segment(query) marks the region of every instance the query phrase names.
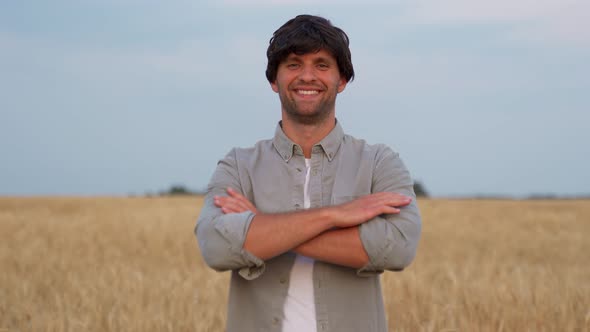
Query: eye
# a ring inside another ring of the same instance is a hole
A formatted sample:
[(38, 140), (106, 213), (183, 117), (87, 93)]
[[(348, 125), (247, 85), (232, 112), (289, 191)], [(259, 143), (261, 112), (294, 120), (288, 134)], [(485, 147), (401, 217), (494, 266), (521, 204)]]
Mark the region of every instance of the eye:
[(286, 67), (289, 69), (295, 69), (299, 68), (299, 64), (297, 63), (290, 63), (286, 64)]
[(319, 63), (318, 66), (319, 69), (324, 70), (328, 69), (329, 67), (329, 65), (325, 63)]

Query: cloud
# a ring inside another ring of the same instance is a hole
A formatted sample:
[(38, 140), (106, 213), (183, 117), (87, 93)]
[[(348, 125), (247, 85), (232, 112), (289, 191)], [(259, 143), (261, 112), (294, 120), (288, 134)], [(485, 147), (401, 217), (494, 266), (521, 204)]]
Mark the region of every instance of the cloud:
[(557, 46), (564, 45), (575, 45), (585, 47), (590, 47), (590, 21), (587, 13), (590, 13), (590, 3), (586, 4), (580, 4), (561, 10), (557, 10), (549, 16), (540, 19), (534, 24), (518, 27), (509, 37), (517, 41), (525, 41), (544, 44), (552, 44)]
[(368, 0), (364, 1), (354, 0), (224, 0), (223, 3), (227, 5), (250, 5), (273, 6), (279, 6), (286, 5), (288, 6), (295, 5), (299, 6), (304, 5), (363, 5), (373, 4), (371, 5), (380, 4), (391, 4), (393, 1), (383, 0)]
[[(446, 53), (440, 52), (427, 54), (408, 52), (397, 54), (378, 53), (360, 50), (355, 53), (355, 68), (358, 74), (355, 80), (355, 89), (359, 89), (359, 94), (373, 98), (380, 98), (393, 95), (400, 99), (420, 101), (426, 92), (431, 99), (448, 100), (460, 100), (466, 98), (492, 98), (493, 96), (532, 93), (539, 88), (539, 84), (534, 83), (538, 73), (538, 65), (525, 66), (519, 59), (490, 57), (478, 55), (461, 53)], [(378, 67), (374, 66), (376, 62), (388, 65)]]
[(522, 0), (516, 1), (504, 0), (500, 0), (489, 2), (462, 0), (449, 0), (445, 1), (433, 0), (416, 1), (411, 11), (416, 18), (422, 21), (433, 22), (462, 21), (492, 21), (515, 20), (526, 20), (546, 16), (557, 9), (565, 7), (570, 3), (574, 3), (579, 2), (574, 0), (566, 0), (559, 2), (552, 0)]
[[(230, 7), (253, 6), (259, 6), (275, 8), (287, 6), (315, 6), (324, 8), (335, 5), (363, 9), (370, 5), (377, 10), (376, 17), (383, 17), (382, 13), (391, 13), (386, 15), (387, 25), (405, 24), (414, 25), (426, 24), (435, 25), (458, 24), (507, 24), (511, 29), (505, 33), (505, 39), (510, 41), (552, 46), (567, 45), (578, 47), (590, 47), (590, 20), (587, 13), (590, 13), (590, 1), (584, 0), (507, 0), (485, 1), (463, 0), (403, 0), (395, 1), (373, 0), (366, 1), (352, 0), (239, 0), (224, 0), (223, 4)], [(359, 19), (366, 18), (359, 15)], [(391, 20), (394, 15), (396, 20)], [(374, 20), (371, 24), (377, 24)]]
[(481, 23), (489, 24), (506, 23), (516, 24), (516, 27), (507, 39), (555, 44), (568, 43), (581, 46), (590, 46), (590, 21), (587, 14), (590, 10), (590, 2), (583, 0), (522, 0), (516, 1), (508, 0), (486, 1), (458, 0), (422, 0), (409, 7), (406, 13), (406, 20), (412, 23), (441, 24), (456, 23), (462, 24)]

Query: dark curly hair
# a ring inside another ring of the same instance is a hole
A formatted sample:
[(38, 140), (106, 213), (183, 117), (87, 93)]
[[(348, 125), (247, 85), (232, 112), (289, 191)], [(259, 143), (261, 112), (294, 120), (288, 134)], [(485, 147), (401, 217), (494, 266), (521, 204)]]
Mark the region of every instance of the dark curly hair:
[(309, 15), (299, 15), (288, 21), (275, 32), (269, 42), (267, 53), (268, 62), (266, 72), (266, 77), (271, 84), (276, 80), (278, 66), (283, 61), (292, 53), (299, 55), (316, 52), (323, 49), (329, 52), (336, 58), (340, 74), (349, 82), (353, 80), (354, 76), (354, 71), (351, 59), (351, 53), (349, 47), (349, 39), (345, 32), (339, 28), (332, 25), (330, 21), (322, 17)]

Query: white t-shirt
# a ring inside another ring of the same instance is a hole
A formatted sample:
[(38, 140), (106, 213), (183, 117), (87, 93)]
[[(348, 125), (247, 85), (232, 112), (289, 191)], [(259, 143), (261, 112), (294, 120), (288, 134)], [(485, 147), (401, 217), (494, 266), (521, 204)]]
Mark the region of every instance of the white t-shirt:
[[(314, 259), (301, 255), (297, 255), (290, 274), (290, 279), (288, 291), (284, 306), (284, 313), (285, 317), (282, 328), (282, 332), (298, 332), (305, 331), (316, 332), (316, 319), (315, 304), (313, 282), (313, 271)], [(307, 209), (311, 207), (309, 191), (310, 169), (310, 160), (305, 158), (306, 170), (306, 176), (304, 186), (304, 208)]]

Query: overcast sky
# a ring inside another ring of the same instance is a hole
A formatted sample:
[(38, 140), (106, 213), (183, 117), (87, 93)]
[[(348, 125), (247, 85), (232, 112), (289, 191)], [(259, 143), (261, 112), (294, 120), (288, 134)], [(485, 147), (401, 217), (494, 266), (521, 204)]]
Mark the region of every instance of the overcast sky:
[(590, 2), (586, 0), (304, 1), (141, 1), (137, 0), (33, 1), (1, 1), (0, 6), (0, 195), (121, 195), (160, 191), (178, 183), (197, 190), (205, 187), (218, 161), (234, 146), (245, 147), (272, 136), (280, 114), (280, 102), (264, 77), (266, 47), (273, 32), (287, 20), (302, 12), (324, 16), (349, 34), (356, 78), (337, 99), (337, 116), (346, 132), (372, 143), (386, 143), (399, 152), (414, 177), (434, 196), (555, 194), (566, 195), (590, 194)]

